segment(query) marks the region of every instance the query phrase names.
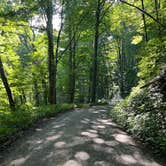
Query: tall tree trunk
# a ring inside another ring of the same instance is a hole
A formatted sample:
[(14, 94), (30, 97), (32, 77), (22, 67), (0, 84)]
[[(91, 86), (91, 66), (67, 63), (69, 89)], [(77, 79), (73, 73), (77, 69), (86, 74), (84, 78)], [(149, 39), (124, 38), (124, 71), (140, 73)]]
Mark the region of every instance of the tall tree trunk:
[(71, 89), (71, 98), (70, 99), (72, 104), (74, 102), (75, 90), (75, 74), (76, 66), (75, 62), (76, 48), (75, 36), (74, 35), (73, 45), (72, 49), (73, 49), (72, 64), (72, 82), (71, 86), (72, 84)]
[[(61, 20), (60, 29), (59, 29), (57, 38), (56, 42), (56, 46), (55, 61), (55, 97), (56, 99), (57, 91), (57, 86), (56, 88), (57, 82), (57, 69), (58, 65), (59, 53), (59, 48), (61, 37), (61, 35), (64, 23), (63, 25), (63, 8), (64, 0), (62, 3), (61, 18)], [(56, 101), (57, 103), (57, 98)]]
[(39, 93), (37, 80), (34, 79), (34, 93), (35, 97), (34, 95), (35, 101), (35, 105), (38, 106), (40, 105), (40, 102)]
[[(160, 23), (159, 15), (159, 11), (158, 11), (160, 7), (159, 1), (158, 0), (154, 0), (155, 2), (155, 10), (156, 14), (156, 18)], [(158, 30), (159, 34), (158, 32), (159, 37), (161, 37), (161, 31), (160, 26), (158, 26)]]
[(69, 37), (70, 42), (69, 51), (69, 102), (72, 103), (74, 102), (75, 88), (75, 55), (76, 47), (75, 34), (73, 37), (73, 41), (72, 38), (72, 31), (70, 28)]
[(47, 19), (47, 26), (46, 31), (47, 29), (48, 45), (48, 63), (49, 79), (49, 91), (48, 102), (51, 104), (56, 104), (56, 96), (55, 92), (56, 94), (55, 85), (55, 67), (54, 54), (54, 50), (53, 33), (53, 26), (52, 22), (53, 16), (53, 7), (52, 0), (48, 0), (47, 5), (46, 13)]
[(42, 80), (42, 82), (43, 96), (43, 100), (45, 105), (49, 104), (48, 103), (48, 99), (47, 101), (48, 97), (47, 88), (47, 84), (44, 77)]
[(15, 109), (15, 103), (13, 97), (12, 92), (9, 85), (7, 78), (5, 74), (2, 62), (1, 57), (0, 58), (0, 75), (4, 86), (7, 94), (10, 107), (13, 112)]
[[(142, 16), (144, 27), (144, 39), (147, 43), (148, 39), (147, 30), (146, 19), (145, 15), (142, 11)], [(144, 2), (144, 0), (141, 0), (142, 10), (145, 11)]]
[(94, 103), (96, 102), (96, 97), (97, 81), (97, 67), (98, 51), (99, 35), (100, 18), (101, 10), (101, 1), (99, 0), (97, 2), (97, 6), (95, 14), (95, 20), (96, 18), (95, 25), (95, 32), (94, 47), (94, 51), (92, 66), (92, 81), (91, 96), (91, 102)]

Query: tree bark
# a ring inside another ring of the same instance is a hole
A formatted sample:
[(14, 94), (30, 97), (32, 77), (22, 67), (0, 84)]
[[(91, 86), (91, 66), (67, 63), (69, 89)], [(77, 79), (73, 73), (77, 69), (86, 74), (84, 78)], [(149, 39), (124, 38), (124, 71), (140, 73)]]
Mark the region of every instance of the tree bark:
[(42, 82), (43, 96), (43, 101), (46, 106), (48, 103), (48, 99), (47, 101), (48, 97), (48, 95), (47, 91), (48, 93), (47, 88), (47, 84), (45, 80), (45, 77), (44, 79), (43, 77)]
[[(142, 16), (144, 27), (144, 38), (146, 42), (148, 41), (147, 28), (145, 15), (142, 11)], [(145, 10), (144, 4), (144, 0), (141, 0), (142, 10)]]
[(72, 40), (70, 43), (69, 50), (69, 74), (70, 72), (69, 77), (69, 102), (72, 103), (74, 102), (75, 90), (75, 62), (76, 46), (75, 36), (74, 34), (74, 38), (73, 40), (71, 39), (72, 37), (72, 31), (70, 28), (69, 37), (70, 42), (71, 40)]
[[(155, 10), (156, 14), (156, 18), (160, 23), (159, 12), (160, 5), (158, 0), (154, 0), (155, 2), (154, 1), (155, 5)], [(158, 28), (158, 36), (161, 37), (161, 30), (159, 25)]]
[[(57, 80), (57, 69), (59, 58), (59, 48), (61, 37), (61, 35), (63, 27), (63, 8), (64, 0), (62, 3), (61, 18), (61, 22), (60, 29), (59, 29), (57, 38), (56, 42), (56, 46), (55, 61), (55, 72), (54, 70), (55, 74), (54, 72), (55, 76), (55, 98), (56, 100), (57, 92), (57, 86), (56, 88)], [(57, 100), (56, 101), (57, 103)]]
[(35, 105), (38, 106), (40, 105), (40, 102), (39, 93), (37, 80), (34, 79), (34, 95), (35, 101)]
[(47, 20), (47, 28), (46, 28), (48, 40), (48, 63), (49, 79), (49, 93), (48, 100), (49, 104), (56, 104), (55, 83), (55, 65), (54, 50), (53, 33), (53, 26), (52, 22), (53, 16), (53, 7), (52, 0), (48, 0), (46, 12)]
[(6, 76), (5, 73), (3, 66), (3, 64), (0, 56), (0, 75), (4, 86), (7, 94), (10, 107), (13, 112), (15, 109), (15, 103), (13, 98), (12, 91), (11, 90)]
[(91, 102), (94, 103), (96, 102), (96, 97), (97, 81), (97, 65), (98, 51), (99, 35), (100, 18), (101, 10), (101, 1), (99, 0), (97, 1), (97, 5), (95, 15), (95, 20), (96, 18), (95, 25), (95, 32), (94, 47), (94, 53), (92, 63), (92, 81), (91, 96)]

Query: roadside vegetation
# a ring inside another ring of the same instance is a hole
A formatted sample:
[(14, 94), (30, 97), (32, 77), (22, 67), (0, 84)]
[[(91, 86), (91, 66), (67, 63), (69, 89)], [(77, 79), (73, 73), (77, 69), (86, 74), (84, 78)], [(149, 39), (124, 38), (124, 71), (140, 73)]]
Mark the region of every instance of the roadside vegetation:
[(75, 108), (77, 106), (73, 104), (58, 104), (56, 105), (50, 105), (38, 107), (34, 107), (30, 105), (25, 105), (18, 107), (16, 111), (12, 112), (9, 110), (1, 111), (0, 114), (0, 139), (1, 145), (6, 142), (16, 138), (18, 136), (26, 129), (26, 130), (31, 127), (36, 123), (41, 120), (45, 118), (55, 117), (58, 113), (62, 113), (70, 110)]

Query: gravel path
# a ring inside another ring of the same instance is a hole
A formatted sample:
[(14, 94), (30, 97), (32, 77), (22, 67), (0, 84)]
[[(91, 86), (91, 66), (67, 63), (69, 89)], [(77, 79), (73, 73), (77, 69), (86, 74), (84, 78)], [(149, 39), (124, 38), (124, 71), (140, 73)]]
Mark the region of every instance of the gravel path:
[(155, 161), (149, 155), (142, 151), (139, 147), (128, 134), (121, 130), (110, 118), (107, 113), (110, 108), (103, 106), (97, 106), (86, 109), (77, 109), (74, 111), (68, 112), (57, 117), (49, 119), (48, 121), (41, 123), (45, 124), (37, 127), (36, 131), (29, 134), (16, 141), (4, 154), (1, 154), (0, 166), (127, 166), (125, 165), (134, 166), (160, 166), (162, 165)]

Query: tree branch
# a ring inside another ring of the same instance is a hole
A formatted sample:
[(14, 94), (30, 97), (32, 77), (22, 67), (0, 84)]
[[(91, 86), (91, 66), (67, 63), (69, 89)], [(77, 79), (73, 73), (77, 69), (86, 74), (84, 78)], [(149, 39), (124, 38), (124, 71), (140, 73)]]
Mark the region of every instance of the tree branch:
[(143, 13), (152, 19), (161, 26), (165, 28), (166, 26), (164, 25), (150, 14), (148, 13), (144, 10), (138, 7), (133, 4), (131, 4), (123, 0), (121, 0), (119, 1), (125, 4), (134, 8), (135, 8)]

